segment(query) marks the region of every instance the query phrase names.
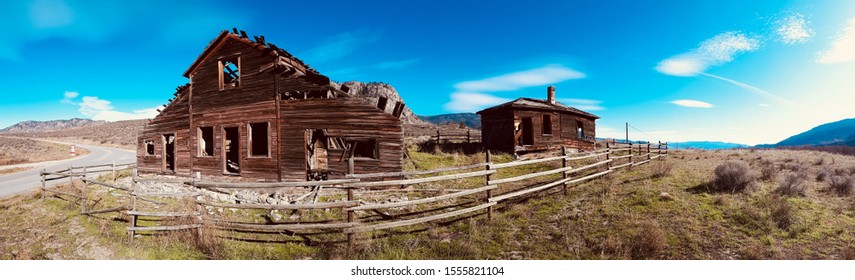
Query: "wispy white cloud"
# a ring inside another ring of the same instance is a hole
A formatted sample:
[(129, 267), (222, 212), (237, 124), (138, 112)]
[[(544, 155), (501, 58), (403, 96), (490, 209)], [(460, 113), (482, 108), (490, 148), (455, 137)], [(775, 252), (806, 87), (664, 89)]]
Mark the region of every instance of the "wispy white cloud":
[(65, 91), (64, 96), (63, 103), (79, 106), (78, 110), (81, 114), (94, 120), (117, 121), (139, 119), (148, 119), (153, 118), (159, 114), (158, 109), (163, 109), (163, 106), (134, 110), (131, 112), (126, 112), (118, 111), (112, 106), (112, 102), (92, 96), (83, 96), (80, 102), (73, 101), (79, 96), (79, 93), (74, 91)]
[(582, 99), (570, 98), (559, 98), (558, 101), (563, 103), (569, 106), (574, 107), (581, 110), (590, 111), (596, 111), (605, 110), (605, 108), (599, 105), (603, 102), (599, 100)]
[(69, 104), (73, 104), (72, 98), (73, 100), (79, 96), (79, 93), (75, 91), (65, 91), (63, 97), (64, 97), (61, 101), (62, 103)]
[(474, 92), (456, 92), (451, 94), (451, 101), (444, 105), (445, 110), (452, 112), (473, 112), (488, 107), (510, 101), (510, 99), (499, 97), (493, 95)]
[(456, 84), (455, 88), (460, 91), (478, 91), (485, 92), (508, 91), (534, 86), (540, 86), (547, 85), (573, 79), (578, 79), (586, 77), (583, 73), (574, 70), (561, 65), (553, 64), (533, 69), (505, 74), (497, 76), (479, 80), (461, 82)]
[(812, 37), (814, 33), (810, 26), (810, 22), (800, 13), (793, 13), (776, 21), (776, 25), (775, 32), (778, 36), (780, 41), (788, 45), (804, 43), (808, 41)]
[(819, 53), (816, 62), (824, 64), (844, 63), (845, 62), (855, 61), (855, 15), (849, 19), (846, 26), (838, 34), (832, 43), (829, 49)]
[(698, 74), (716, 79), (730, 83), (739, 87), (747, 90), (748, 92), (756, 94), (764, 97), (770, 99), (783, 103), (791, 105), (796, 105), (796, 103), (792, 101), (782, 98), (770, 92), (760, 88), (728, 78), (720, 76), (707, 73), (700, 73)]
[(701, 101), (693, 100), (688, 100), (684, 99), (682, 100), (675, 100), (671, 102), (673, 104), (684, 107), (697, 108), (709, 108), (713, 107), (713, 105), (709, 103)]
[(466, 81), (458, 83), (454, 85), (456, 91), (450, 95), (451, 101), (447, 103), (444, 107), (447, 111), (456, 112), (468, 112), (475, 111), (490, 106), (509, 101), (509, 99), (499, 97), (485, 93), (490, 92), (510, 91), (535, 86), (543, 86), (573, 79), (580, 79), (585, 77), (584, 74), (573, 69), (557, 64), (551, 64), (542, 67), (521, 71), (509, 73), (478, 80)]
[(366, 45), (379, 41), (382, 38), (383, 30), (361, 29), (356, 31), (341, 33), (328, 38), (320, 45), (310, 50), (306, 54), (307, 61), (316, 63), (338, 59), (343, 57)]
[(725, 32), (706, 40), (699, 45), (699, 47), (688, 52), (668, 58), (660, 62), (654, 69), (664, 74), (676, 76), (693, 76), (705, 71), (710, 67), (723, 64), (731, 61), (737, 56), (742, 53), (754, 51), (760, 48), (760, 40), (754, 37), (746, 35), (740, 32)]
[(385, 70), (392, 69), (402, 69), (417, 63), (422, 59), (419, 58), (415, 58), (411, 59), (394, 61), (384, 61), (373, 65), (373, 68)]

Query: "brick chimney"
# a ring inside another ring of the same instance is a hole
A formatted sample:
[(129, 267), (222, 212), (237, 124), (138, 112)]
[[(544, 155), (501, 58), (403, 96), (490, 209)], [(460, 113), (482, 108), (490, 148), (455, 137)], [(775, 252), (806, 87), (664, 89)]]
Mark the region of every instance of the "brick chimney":
[(550, 104), (554, 104), (556, 103), (555, 96), (555, 87), (551, 85), (548, 87), (548, 91), (547, 100)]

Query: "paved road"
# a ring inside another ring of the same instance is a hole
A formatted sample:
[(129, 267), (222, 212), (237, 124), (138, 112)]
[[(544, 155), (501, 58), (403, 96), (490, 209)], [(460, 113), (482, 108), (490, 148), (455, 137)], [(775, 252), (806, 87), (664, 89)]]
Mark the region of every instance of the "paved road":
[[(135, 162), (135, 152), (121, 149), (106, 147), (89, 145), (75, 144), (77, 146), (89, 150), (90, 154), (76, 158), (66, 160), (62, 161), (48, 162), (27, 171), (0, 176), (0, 197), (5, 197), (30, 191), (36, 189), (40, 186), (40, 173), (41, 169), (45, 169), (49, 172), (68, 168), (70, 166), (84, 166), (115, 163), (118, 164)], [(67, 184), (68, 180), (57, 180), (48, 182), (49, 186), (63, 182)]]

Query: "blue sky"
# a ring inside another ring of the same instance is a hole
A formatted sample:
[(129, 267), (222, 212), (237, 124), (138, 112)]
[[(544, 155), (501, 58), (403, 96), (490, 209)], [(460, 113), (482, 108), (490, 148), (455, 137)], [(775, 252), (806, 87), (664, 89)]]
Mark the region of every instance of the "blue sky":
[(631, 138), (668, 141), (717, 140), (749, 144), (772, 143), (826, 122), (855, 116), (855, 1), (369, 1), (254, 3), (234, 5), (234, 1), (175, 2), (169, 1), (97, 1), (43, 0), (1, 2), (0, 62), (4, 65), (0, 128), (25, 120), (46, 120), (77, 117), (116, 120), (151, 116), (185, 80), (181, 75), (203, 49), (221, 30), (236, 27), (285, 48), (334, 80), (382, 81), (393, 85), (416, 114), (429, 115), (457, 112), (471, 112), (519, 97), (545, 98), (546, 86), (556, 85), (558, 99), (567, 104), (600, 115), (597, 137), (622, 137), (624, 121), (646, 132), (631, 132)]

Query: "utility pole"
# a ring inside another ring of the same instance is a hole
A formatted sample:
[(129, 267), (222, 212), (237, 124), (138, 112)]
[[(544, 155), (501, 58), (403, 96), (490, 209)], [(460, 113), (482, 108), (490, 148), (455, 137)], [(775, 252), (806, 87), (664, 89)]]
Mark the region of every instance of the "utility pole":
[(626, 122), (626, 143), (628, 144), (630, 143), (628, 138), (628, 134), (629, 126), (628, 122)]

